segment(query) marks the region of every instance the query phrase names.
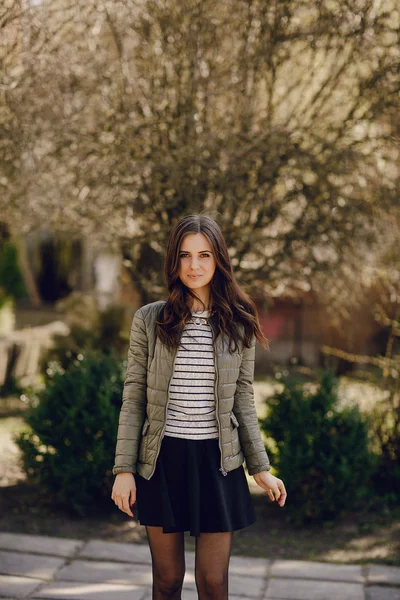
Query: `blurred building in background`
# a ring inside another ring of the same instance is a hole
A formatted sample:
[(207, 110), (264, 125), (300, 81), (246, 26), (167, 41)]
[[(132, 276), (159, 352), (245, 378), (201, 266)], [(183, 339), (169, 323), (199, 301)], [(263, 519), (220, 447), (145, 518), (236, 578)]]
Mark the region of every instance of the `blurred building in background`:
[[(4, 332), (0, 342), (0, 380), (4, 381), (7, 371), (7, 354), (10, 361), (16, 345), (20, 345), (19, 361), (15, 361), (14, 369), (20, 375), (33, 375), (39, 359), (41, 348), (45, 349), (50, 345), (52, 332), (68, 334), (68, 328), (62, 328), (66, 307), (78, 311), (104, 311), (113, 306), (124, 307), (126, 314), (125, 328), (128, 328), (133, 313), (142, 303), (140, 295), (133, 283), (129, 272), (124, 266), (121, 256), (106, 249), (93, 248), (88, 238), (62, 239), (54, 237), (46, 228), (27, 235), (24, 241), (29, 268), (41, 301), (39, 305), (34, 305), (28, 296), (16, 302), (13, 332)], [(319, 304), (312, 292), (305, 292), (301, 297), (293, 298), (284, 296), (271, 298), (255, 298), (263, 331), (270, 343), (270, 352), (265, 352), (260, 346), (256, 347), (256, 371), (261, 374), (273, 365), (289, 365), (294, 364), (313, 367), (322, 365), (321, 345), (326, 345), (344, 349), (349, 352), (369, 354), (380, 350), (380, 329), (370, 316), (369, 310), (358, 311), (356, 319), (343, 330), (333, 327), (324, 307)]]

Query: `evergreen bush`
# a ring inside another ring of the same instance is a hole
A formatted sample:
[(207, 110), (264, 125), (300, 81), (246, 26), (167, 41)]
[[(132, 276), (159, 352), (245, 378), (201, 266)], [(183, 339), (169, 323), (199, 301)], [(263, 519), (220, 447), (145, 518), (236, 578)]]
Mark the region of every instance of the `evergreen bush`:
[(17, 248), (13, 244), (8, 241), (0, 241), (0, 285), (4, 290), (6, 297), (10, 297), (14, 299), (26, 298), (28, 295), (23, 279), (22, 273), (19, 265)]
[(15, 441), (21, 450), (23, 467), (29, 480), (39, 485), (51, 498), (68, 506), (72, 512), (81, 515), (92, 513), (95, 508), (110, 502), (112, 480), (111, 471), (114, 459), (115, 445), (124, 379), (124, 363), (111, 354), (107, 356), (93, 351), (80, 360), (75, 360), (65, 372), (57, 372), (45, 388), (38, 393), (37, 397), (31, 400), (25, 418), (28, 427), (19, 434)]
[(53, 340), (53, 345), (41, 356), (39, 368), (45, 382), (52, 378), (54, 372), (67, 370), (70, 364), (74, 363), (80, 355), (97, 349), (106, 355), (111, 353), (122, 360), (126, 357), (129, 344), (129, 337), (126, 333), (126, 326), (124, 318), (124, 308), (119, 306), (112, 306), (100, 312), (93, 306), (91, 315), (83, 321), (84, 314), (78, 314), (71, 311), (66, 312), (66, 321), (70, 328), (69, 336), (54, 335)]
[(372, 479), (372, 484), (376, 494), (376, 502), (382, 504), (383, 501), (387, 506), (398, 506), (400, 502), (400, 385), (399, 381), (400, 365), (400, 355), (395, 355), (392, 360), (392, 368), (387, 370), (386, 376), (380, 373), (375, 379), (375, 385), (385, 392), (385, 396), (376, 403), (368, 415), (370, 430), (372, 432), (377, 455), (377, 464)]
[(288, 375), (283, 378), (284, 389), (266, 400), (270, 411), (265, 418), (259, 420), (261, 428), (275, 443), (274, 447), (267, 441), (267, 450), (271, 456), (271, 463), (275, 466), (287, 489), (288, 499), (286, 504), (288, 520), (298, 524), (314, 521), (333, 520), (348, 509), (353, 509), (368, 501), (368, 483), (375, 464), (375, 457), (369, 449), (370, 442), (367, 423), (359, 412), (358, 406), (347, 406), (338, 410), (337, 382), (331, 370), (320, 370), (316, 392), (307, 391), (303, 383)]

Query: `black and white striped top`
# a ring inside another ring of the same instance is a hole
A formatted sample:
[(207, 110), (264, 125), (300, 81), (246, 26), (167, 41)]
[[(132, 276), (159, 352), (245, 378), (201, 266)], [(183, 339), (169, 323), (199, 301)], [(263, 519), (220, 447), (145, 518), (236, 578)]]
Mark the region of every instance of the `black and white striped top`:
[(214, 391), (215, 372), (212, 341), (212, 331), (207, 319), (211, 311), (192, 312), (191, 322), (187, 323), (183, 330), (180, 345), (177, 351), (174, 370), (170, 383), (168, 408), (166, 425), (164, 434), (173, 437), (186, 438), (198, 440), (212, 438), (218, 438), (218, 429)]

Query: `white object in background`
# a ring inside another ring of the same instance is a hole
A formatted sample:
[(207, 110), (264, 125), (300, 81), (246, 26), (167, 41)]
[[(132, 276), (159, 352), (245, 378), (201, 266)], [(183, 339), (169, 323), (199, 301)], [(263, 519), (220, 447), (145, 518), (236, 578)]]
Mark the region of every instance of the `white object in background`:
[(16, 319), (15, 315), (14, 304), (12, 300), (6, 300), (2, 307), (0, 309), (0, 336), (5, 336), (14, 331)]
[(10, 352), (13, 346), (17, 345), (19, 350), (12, 374), (18, 379), (25, 378), (24, 382), (20, 381), (21, 384), (26, 385), (34, 380), (39, 371), (39, 362), (43, 351), (53, 346), (53, 341), (54, 335), (62, 335), (66, 336), (70, 334), (70, 329), (63, 321), (55, 321), (46, 325), (34, 327), (29, 327), (11, 332), (5, 337), (0, 338), (0, 385), (4, 384)]
[(119, 255), (102, 252), (98, 254), (94, 260), (95, 280), (95, 292), (98, 303), (99, 309), (103, 311), (113, 304), (119, 298), (119, 279), (121, 267), (121, 258)]

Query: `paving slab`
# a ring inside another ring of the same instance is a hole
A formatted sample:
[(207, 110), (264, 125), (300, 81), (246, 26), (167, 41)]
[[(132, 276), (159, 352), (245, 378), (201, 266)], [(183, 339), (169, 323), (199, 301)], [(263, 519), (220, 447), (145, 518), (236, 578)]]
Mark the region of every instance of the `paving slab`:
[[(229, 569), (229, 598), (237, 596), (242, 598), (245, 596), (250, 598), (257, 597), (261, 597), (262, 594), (266, 586), (266, 581), (264, 577), (245, 576), (235, 575)], [(187, 589), (188, 592), (196, 591), (195, 572), (187, 568), (185, 575), (183, 589)]]
[(11, 596), (18, 599), (25, 598), (35, 590), (43, 581), (39, 579), (36, 579), (19, 576), (7, 575), (0, 575), (0, 597), (5, 596)]
[(265, 578), (253, 576), (254, 577), (246, 577), (238, 575), (233, 575), (229, 572), (229, 596), (231, 594), (241, 596), (251, 597), (255, 597), (260, 598), (262, 595), (266, 587), (266, 582)]
[(289, 578), (285, 579), (272, 577), (269, 581), (265, 596), (265, 600), (358, 600), (364, 600), (364, 592), (362, 584), (354, 583), (309, 580)]
[[(152, 574), (151, 554), (148, 543), (121, 543), (96, 539), (86, 540), (8, 533), (0, 533), (0, 600), (40, 599), (47, 600), (129, 600), (151, 600)], [(229, 600), (257, 599), (270, 600), (400, 600), (400, 568), (383, 565), (353, 565), (317, 561), (275, 560), (236, 556), (231, 556), (229, 567)], [(198, 600), (195, 579), (195, 551), (185, 551), (186, 570), (182, 595), (182, 600)]]
[(366, 596), (367, 600), (400, 600), (400, 588), (396, 588), (379, 586), (372, 586), (366, 588)]
[(195, 552), (189, 551), (185, 551), (185, 561), (186, 569), (190, 570), (194, 572), (195, 566)]
[[(198, 596), (197, 591), (188, 590), (184, 588), (183, 587), (182, 594), (182, 600), (198, 600)], [(243, 596), (232, 595), (230, 589), (229, 590), (229, 600), (243, 600)]]
[(0, 550), (0, 573), (4, 575), (20, 575), (40, 579), (51, 579), (55, 573), (65, 562), (64, 558), (46, 556), (34, 554), (25, 554), (25, 553)]
[(181, 594), (182, 600), (198, 600), (198, 596), (197, 591), (185, 589), (185, 587), (183, 587), (182, 592), (182, 596)]
[(84, 540), (69, 539), (46, 536), (39, 536), (35, 535), (0, 532), (0, 549), (28, 552), (33, 552), (37, 554), (47, 554), (57, 556), (70, 557), (84, 544)]
[(143, 600), (146, 598), (150, 600), (151, 596), (151, 589), (146, 588), (133, 585), (121, 585), (102, 583), (90, 583), (62, 582), (57, 582), (46, 584), (32, 594), (29, 598), (36, 598), (56, 600)]
[(84, 544), (77, 553), (75, 557), (84, 558), (91, 558), (97, 560), (114, 560), (119, 562), (138, 563), (142, 563), (151, 565), (151, 556), (148, 544), (111, 542), (93, 539)]
[[(254, 558), (248, 557), (230, 556), (229, 572), (235, 575), (255, 576), (264, 577), (272, 561), (267, 559)], [(185, 551), (185, 560), (186, 568), (194, 571), (195, 567), (195, 552), (189, 551)]]
[[(266, 586), (266, 582), (264, 578), (250, 577), (242, 577), (229, 573), (229, 599), (241, 598), (246, 597), (250, 598), (261, 597)], [(195, 582), (194, 573), (187, 571), (185, 575), (182, 599), (186, 600), (186, 598), (198, 600), (197, 590)]]
[(183, 586), (189, 589), (190, 590), (196, 590), (196, 587), (194, 570), (190, 569), (186, 569)]
[(338, 563), (331, 563), (312, 561), (290, 560), (276, 560), (271, 566), (269, 575), (276, 577), (290, 577), (310, 579), (341, 581), (345, 581), (361, 583), (366, 580), (362, 573), (362, 567), (358, 565), (345, 565)]
[[(126, 585), (132, 584), (137, 585), (152, 586), (152, 570), (149, 565), (137, 564), (120, 563), (108, 561), (99, 561), (79, 560), (77, 559), (66, 565), (57, 572), (55, 576), (56, 580), (99, 583), (99, 582)], [(184, 583), (190, 587), (195, 587), (195, 582), (194, 573), (187, 569), (185, 575)]]
[(257, 558), (247, 557), (231, 556), (229, 566), (229, 572), (234, 575), (241, 575), (253, 577), (253, 576), (264, 577), (266, 576), (268, 570), (272, 563), (272, 561), (268, 559)]
[(120, 563), (107, 561), (73, 560), (70, 564), (66, 565), (57, 572), (54, 579), (56, 580), (80, 582), (93, 583), (111, 583), (123, 585), (140, 585), (151, 586), (152, 582), (152, 570), (148, 565), (138, 564)]
[(368, 570), (367, 583), (382, 583), (392, 585), (396, 585), (400, 586), (400, 568), (382, 565), (368, 565)]

